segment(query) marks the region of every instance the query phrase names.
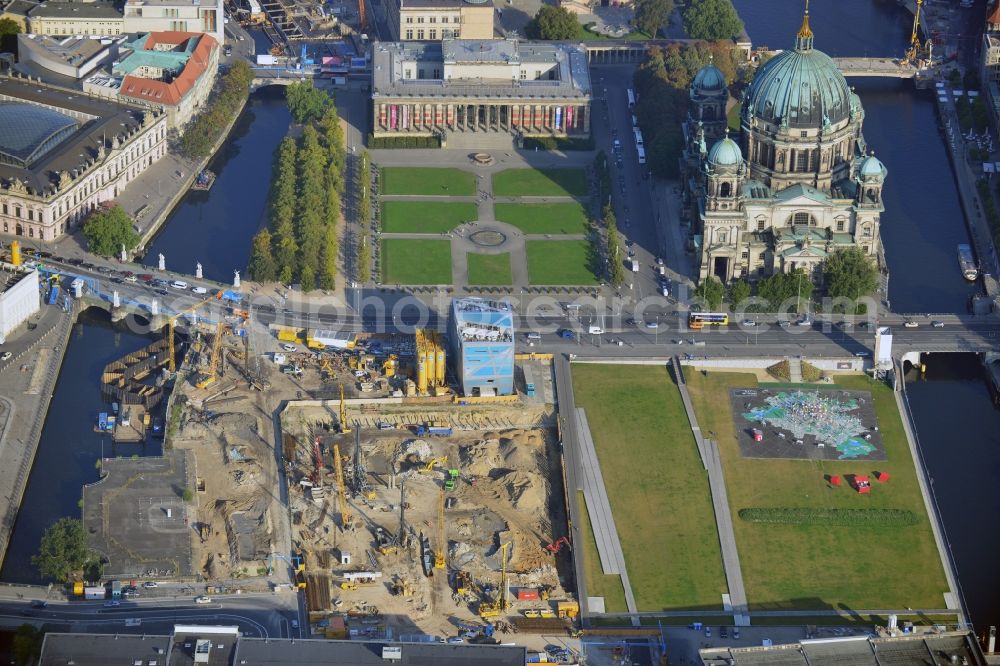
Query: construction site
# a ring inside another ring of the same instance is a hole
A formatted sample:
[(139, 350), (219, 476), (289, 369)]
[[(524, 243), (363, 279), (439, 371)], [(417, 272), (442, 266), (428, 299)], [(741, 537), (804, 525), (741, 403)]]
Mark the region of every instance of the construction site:
[(192, 526), (192, 569), (207, 581), (266, 577), (273, 585), (294, 584), (304, 592), (314, 635), (337, 637), (455, 636), (490, 642), (495, 632), (571, 632), (579, 609), (573, 590), (571, 544), (567, 538), (564, 485), (549, 357), (518, 358), (514, 395), (461, 398), (450, 379), (443, 334), (422, 330), (413, 335), (352, 335), (323, 331), (248, 326), (237, 306), (217, 323), (192, 332), (167, 409), (169, 446), (193, 454), (196, 472)]

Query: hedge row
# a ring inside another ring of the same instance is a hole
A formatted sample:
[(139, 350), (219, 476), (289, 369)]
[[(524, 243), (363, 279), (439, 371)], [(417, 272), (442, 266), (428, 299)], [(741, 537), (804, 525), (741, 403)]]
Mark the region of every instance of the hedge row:
[(441, 148), (441, 143), (440, 138), (436, 136), (405, 136), (383, 137), (375, 137), (369, 133), (367, 142), (369, 148), (377, 149), (381, 148), (390, 149)]
[(577, 150), (594, 150), (595, 144), (593, 137), (580, 138), (560, 137), (528, 137), (523, 140), (524, 149), (529, 150), (539, 149), (548, 151), (551, 150), (572, 151)]
[(739, 519), (752, 523), (806, 525), (852, 526), (858, 527), (869, 526), (914, 526), (918, 521), (916, 514), (909, 510), (884, 508), (878, 509), (856, 509), (798, 508), (755, 508), (742, 508), (738, 512)]

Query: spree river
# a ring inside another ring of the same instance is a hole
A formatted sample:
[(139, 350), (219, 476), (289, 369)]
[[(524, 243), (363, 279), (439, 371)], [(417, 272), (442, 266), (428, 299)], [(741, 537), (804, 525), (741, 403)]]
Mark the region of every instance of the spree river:
[[(968, 296), (975, 290), (959, 276), (955, 246), (970, 240), (935, 113), (933, 92), (917, 91), (911, 82), (889, 79), (849, 79), (863, 101), (865, 113), (864, 135), (888, 171), (881, 231), (890, 270), (889, 303), (898, 312), (965, 313)], [(1000, 508), (1000, 413), (993, 407), (979, 360), (975, 355), (936, 355), (927, 357), (928, 371), (925, 378), (909, 377), (907, 393), (924, 458), (948, 536), (971, 619), (979, 630), (1000, 622), (1000, 572), (991, 555), (1000, 549), (1000, 535), (991, 527)], [(913, 15), (891, 0), (838, 0), (811, 3), (810, 12), (816, 47), (832, 56), (899, 56), (905, 49), (912, 25)], [(801, 21), (803, 3), (796, 0), (734, 0), (755, 45), (790, 49)], [(981, 26), (982, 8), (965, 11), (964, 22)], [(976, 35), (981, 28), (969, 28), (965, 32)], [(920, 572), (898, 572), (906, 577)]]

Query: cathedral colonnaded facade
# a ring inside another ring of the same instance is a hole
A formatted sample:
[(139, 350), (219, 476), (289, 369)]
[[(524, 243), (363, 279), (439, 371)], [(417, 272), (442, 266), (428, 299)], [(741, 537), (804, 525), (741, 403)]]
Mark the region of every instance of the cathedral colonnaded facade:
[(699, 72), (691, 85), (689, 114), (684, 126), (685, 146), (681, 161), (687, 215), (694, 224), (694, 245), (700, 255), (699, 281), (714, 275), (725, 283), (739, 279), (755, 280), (777, 273), (802, 269), (820, 283), (824, 259), (839, 249), (858, 247), (875, 262), (881, 257), (880, 216), (883, 211), (882, 189), (888, 171), (868, 150), (862, 131), (865, 110), (830, 57), (814, 48), (807, 11), (793, 49), (778, 53), (761, 67), (744, 95), (739, 137), (728, 136), (726, 113), (728, 90), (722, 73), (711, 63)]

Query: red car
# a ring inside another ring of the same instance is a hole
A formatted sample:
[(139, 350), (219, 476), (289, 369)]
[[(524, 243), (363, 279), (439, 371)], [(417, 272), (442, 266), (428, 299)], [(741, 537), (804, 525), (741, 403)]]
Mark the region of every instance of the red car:
[(763, 432), (759, 429), (752, 429), (753, 440), (756, 442), (762, 442), (763, 436)]
[(154, 276), (150, 274), (141, 274), (137, 276), (139, 280), (140, 280), (144, 282), (151, 282), (154, 278)]

